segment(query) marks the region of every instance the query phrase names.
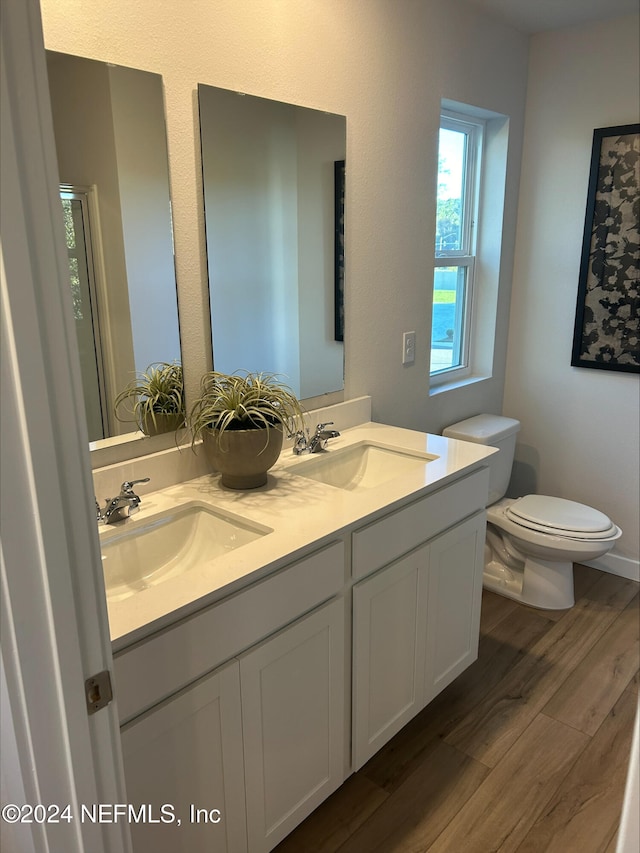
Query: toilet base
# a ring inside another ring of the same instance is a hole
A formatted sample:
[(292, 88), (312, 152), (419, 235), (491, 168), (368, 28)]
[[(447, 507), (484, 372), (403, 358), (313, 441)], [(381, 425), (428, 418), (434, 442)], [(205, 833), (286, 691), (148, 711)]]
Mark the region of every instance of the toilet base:
[(570, 609), (574, 604), (573, 563), (569, 562), (546, 561), (535, 557), (526, 557), (523, 569), (507, 567), (495, 559), (484, 564), (483, 585), (486, 589), (533, 607), (541, 609)]

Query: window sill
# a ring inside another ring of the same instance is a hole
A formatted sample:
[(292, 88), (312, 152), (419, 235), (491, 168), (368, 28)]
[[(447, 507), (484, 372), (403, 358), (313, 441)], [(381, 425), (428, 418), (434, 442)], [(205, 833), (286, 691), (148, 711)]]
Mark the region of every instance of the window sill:
[(434, 396), (481, 382), (489, 380), (492, 377), (488, 375), (470, 375), (439, 383), (430, 387), (429, 392), (429, 396)]

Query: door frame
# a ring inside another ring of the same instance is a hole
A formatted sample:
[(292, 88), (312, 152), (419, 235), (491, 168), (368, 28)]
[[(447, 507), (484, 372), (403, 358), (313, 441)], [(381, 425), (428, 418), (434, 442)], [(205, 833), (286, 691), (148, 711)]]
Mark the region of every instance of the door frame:
[(39, 0), (3, 0), (3, 25), (1, 31), (1, 122), (2, 221), (0, 279), (2, 298), (2, 389), (1, 472), (2, 520), (1, 567), (1, 668), (2, 682), (3, 802), (70, 806), (71, 821), (26, 824), (1, 822), (0, 831), (9, 848), (130, 853), (129, 828), (123, 823), (97, 824), (81, 820), (81, 805), (126, 802), (116, 701), (89, 717), (85, 697), (85, 679), (99, 671), (112, 669), (111, 645), (95, 517), (93, 487), (73, 319)]

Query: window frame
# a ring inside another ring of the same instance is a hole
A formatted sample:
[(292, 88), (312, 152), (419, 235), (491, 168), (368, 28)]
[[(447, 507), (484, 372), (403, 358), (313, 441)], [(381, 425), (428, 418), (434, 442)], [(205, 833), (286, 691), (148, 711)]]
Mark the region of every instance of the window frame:
[[(482, 169), (482, 159), (485, 130), (485, 121), (478, 117), (441, 109), (439, 128), (464, 133), (466, 137), (461, 214), (460, 248), (453, 250), (436, 250), (434, 241), (434, 278), (437, 268), (453, 266), (466, 268), (464, 295), (461, 305), (456, 302), (456, 328), (460, 327), (461, 343), (459, 349), (460, 358), (457, 364), (432, 371), (430, 362), (430, 382), (432, 386), (451, 382), (469, 375), (471, 371), (470, 357), (473, 329), (472, 317), (474, 308), (476, 284), (476, 256)], [(433, 337), (433, 322), (432, 318), (430, 341)], [(440, 161), (440, 145), (438, 145), (438, 165)], [(432, 301), (435, 277), (432, 281)]]

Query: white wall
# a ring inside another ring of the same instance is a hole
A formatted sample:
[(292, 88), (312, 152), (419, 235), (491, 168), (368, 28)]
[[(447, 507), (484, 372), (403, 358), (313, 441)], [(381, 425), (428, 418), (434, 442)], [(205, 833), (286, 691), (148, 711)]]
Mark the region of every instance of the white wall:
[(170, 196), (162, 83), (156, 76), (139, 73), (128, 68), (110, 67), (108, 69), (125, 254), (135, 365), (136, 371), (145, 371), (151, 363), (161, 361), (181, 361), (171, 226)]
[[(482, 410), (501, 410), (528, 49), (528, 38), (456, 0), (260, 0), (219, 0), (215, 3), (158, 3), (154, 0), (85, 0), (71, 5), (42, 0), (45, 43), (50, 48), (162, 73), (165, 86), (182, 346), (188, 395), (194, 391), (201, 374), (211, 363), (205, 243), (199, 152), (196, 87), (199, 82), (328, 111), (347, 116), (345, 397), (373, 394), (375, 419), (436, 432), (445, 424)], [(428, 344), (440, 100), (445, 97), (511, 116), (505, 212), (505, 239), (500, 281), (501, 296), (493, 378), (473, 387), (428, 398)], [(401, 364), (402, 331), (417, 330), (416, 364), (406, 368)]]
[[(128, 283), (122, 223), (117, 158), (112, 117), (111, 94), (107, 67), (98, 63), (80, 61), (57, 54), (49, 54), (47, 60), (60, 179), (62, 183), (96, 188), (106, 284), (103, 295), (109, 322), (102, 330), (108, 378), (112, 387), (107, 388), (111, 399), (130, 381), (135, 368)], [(128, 431), (129, 425), (110, 418), (114, 434)]]
[(334, 341), (334, 160), (344, 160), (346, 137), (344, 117), (209, 86), (199, 86), (198, 101), (201, 132), (208, 268), (215, 369), (226, 373), (240, 369), (278, 373), (300, 398), (308, 398), (343, 389), (343, 345)]
[[(614, 21), (536, 35), (532, 39), (509, 343), (504, 413), (522, 420), (513, 488), (517, 492), (535, 490), (584, 502), (608, 513), (625, 532), (615, 553), (638, 561), (639, 427), (640, 402), (637, 375), (572, 367), (570, 363), (593, 129), (637, 122), (640, 99), (638, 71), (638, 16)], [(625, 560), (611, 562), (624, 571)]]
[(203, 175), (205, 187), (206, 233), (216, 371), (229, 372), (239, 370), (275, 372), (284, 375), (298, 396), (300, 388), (297, 265), (297, 174), (295, 127), (295, 107), (260, 98), (241, 97), (233, 92), (203, 85), (198, 93), (202, 143)]

